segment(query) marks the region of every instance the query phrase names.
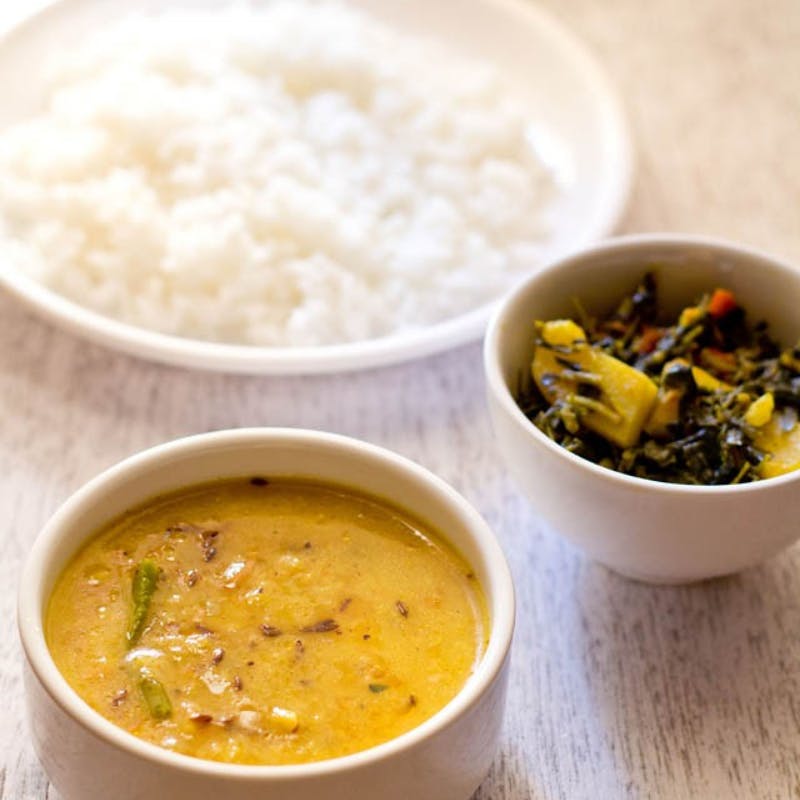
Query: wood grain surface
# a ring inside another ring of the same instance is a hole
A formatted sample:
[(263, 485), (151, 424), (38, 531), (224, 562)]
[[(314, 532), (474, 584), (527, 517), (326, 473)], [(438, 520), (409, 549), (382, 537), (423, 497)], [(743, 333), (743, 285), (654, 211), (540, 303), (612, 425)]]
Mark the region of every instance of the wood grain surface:
[[(96, 348), (48, 327), (0, 293), (0, 506), (4, 513), (0, 544), (0, 791), (1, 800), (57, 799), (32, 751), (25, 723), (15, 619), (15, 595), (20, 565), (44, 521), (67, 495), (103, 468), (140, 449), (184, 434), (248, 425), (283, 425), (317, 428), (356, 436), (401, 452), (443, 476), (475, 504), (494, 527), (512, 564), (520, 600), (505, 737), (493, 770), (474, 800), (600, 800), (620, 798), (775, 799), (800, 797), (800, 547), (744, 574), (691, 587), (659, 588), (631, 583), (588, 561), (541, 526), (505, 472), (487, 423), (479, 345), (473, 345), (413, 364), (343, 376), (283, 379), (228, 377), (160, 367)], [(582, 36), (606, 66), (625, 97), (639, 151), (638, 176), (624, 231), (675, 230), (724, 235), (800, 261), (800, 8), (799, 0), (606, 0), (541, 0), (541, 4)], [(2, 0), (0, 20), (7, 23), (29, 5), (23, 0)]]

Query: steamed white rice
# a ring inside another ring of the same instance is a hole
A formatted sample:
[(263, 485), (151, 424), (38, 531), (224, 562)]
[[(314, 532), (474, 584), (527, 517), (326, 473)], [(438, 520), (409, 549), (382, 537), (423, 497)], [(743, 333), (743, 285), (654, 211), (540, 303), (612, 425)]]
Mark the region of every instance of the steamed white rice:
[(278, 0), (259, 9), (235, 7), (217, 11), (185, 11), (125, 20), (52, 64), (52, 89), (42, 115), (0, 133), (0, 221), (13, 247), (14, 264), (58, 292), (104, 314), (151, 329), (193, 338), (260, 345), (317, 345), (366, 339), (428, 325), (485, 304), (536, 264), (546, 232), (545, 213), (553, 191), (552, 179), (529, 145), (530, 120), (492, 67), (463, 61), (440, 44), (409, 38), (341, 4)]

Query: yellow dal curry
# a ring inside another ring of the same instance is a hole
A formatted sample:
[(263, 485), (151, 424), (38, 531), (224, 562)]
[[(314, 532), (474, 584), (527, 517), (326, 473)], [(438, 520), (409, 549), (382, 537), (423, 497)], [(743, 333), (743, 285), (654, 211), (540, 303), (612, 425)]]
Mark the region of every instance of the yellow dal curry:
[(255, 478), (199, 485), (155, 499), (113, 521), (83, 547), (58, 580), (50, 602), (46, 622), (47, 640), (58, 668), (80, 696), (110, 721), (142, 738), (174, 751), (202, 758), (246, 764), (289, 764), (327, 759), (366, 749), (412, 729), (445, 705), (458, 692), (483, 652), (487, 636), (485, 602), (470, 568), (438, 538), (399, 510), (341, 487), (298, 481)]

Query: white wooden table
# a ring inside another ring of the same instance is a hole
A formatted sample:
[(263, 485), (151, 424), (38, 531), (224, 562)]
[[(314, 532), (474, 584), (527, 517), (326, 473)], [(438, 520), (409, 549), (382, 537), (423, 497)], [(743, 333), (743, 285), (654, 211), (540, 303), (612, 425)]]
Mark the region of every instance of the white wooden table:
[[(101, 350), (51, 329), (0, 294), (0, 506), (4, 515), (0, 546), (0, 800), (56, 798), (32, 753), (24, 719), (18, 642), (15, 629), (15, 593), (20, 564), (45, 519), (66, 496), (102, 468), (144, 447), (185, 434), (244, 425), (304, 426), (345, 433), (395, 449), (434, 470), (464, 493), (490, 520), (511, 560), (518, 589), (519, 619), (504, 740), (494, 769), (474, 800), (524, 800), (650, 798), (727, 800), (800, 797), (800, 547), (744, 574), (689, 588), (655, 588), (631, 583), (587, 561), (556, 537), (544, 532), (506, 474), (490, 437), (478, 345), (413, 364), (342, 377), (265, 379), (208, 375), (156, 366)], [(800, 261), (800, 5), (799, 0), (612, 0), (540, 0), (588, 41), (605, 63), (625, 95), (640, 152), (639, 173), (624, 231), (683, 230), (732, 237)], [(0, 23), (24, 12), (27, 0), (1, 0)]]

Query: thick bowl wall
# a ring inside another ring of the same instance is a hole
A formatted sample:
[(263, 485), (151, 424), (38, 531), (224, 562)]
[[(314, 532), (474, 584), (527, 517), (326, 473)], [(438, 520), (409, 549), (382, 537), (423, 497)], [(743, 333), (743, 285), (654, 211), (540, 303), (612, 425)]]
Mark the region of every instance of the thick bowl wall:
[(785, 345), (800, 340), (800, 272), (773, 258), (729, 244), (699, 238), (672, 236), (640, 236), (614, 240), (553, 264), (510, 294), (491, 324), (485, 347), (489, 405), (499, 444), (515, 478), (541, 516), (589, 556), (631, 577), (660, 582), (686, 582), (734, 572), (775, 554), (800, 536), (796, 521), (800, 512), (800, 472), (742, 486), (700, 487), (661, 483), (620, 475), (569, 453), (546, 437), (520, 411), (513, 396), (532, 359), (532, 321), (575, 315), (572, 299), (578, 297), (590, 313), (608, 313), (649, 269), (656, 274), (663, 306), (672, 313), (719, 284), (734, 290), (753, 322), (766, 319), (774, 336)]
[[(385, 800), (467, 800), (489, 770), (500, 734), (514, 612), (513, 590), (506, 562), (494, 536), (476, 512), (448, 486), (418, 466), (387, 451), (346, 438), (307, 431), (256, 429), (195, 436), (141, 453), (106, 472), (74, 495), (54, 516), (36, 542), (23, 575), (19, 603), (19, 625), (25, 657), (25, 681), (33, 742), (45, 769), (64, 800), (94, 800), (99, 797), (134, 800), (144, 797), (168, 797), (172, 800), (278, 800), (344, 800), (355, 796)], [(121, 512), (157, 494), (197, 482), (250, 474), (315, 478), (350, 486), (398, 504), (443, 533), (473, 567), (486, 592), (491, 622), (490, 642), (482, 662), (453, 701), (421, 726), (389, 742), (351, 756), (304, 765), (280, 767), (247, 767), (193, 759), (161, 749), (124, 732), (90, 709), (66, 683), (50, 657), (43, 634), (43, 613), (55, 580), (68, 559), (99, 526)]]

